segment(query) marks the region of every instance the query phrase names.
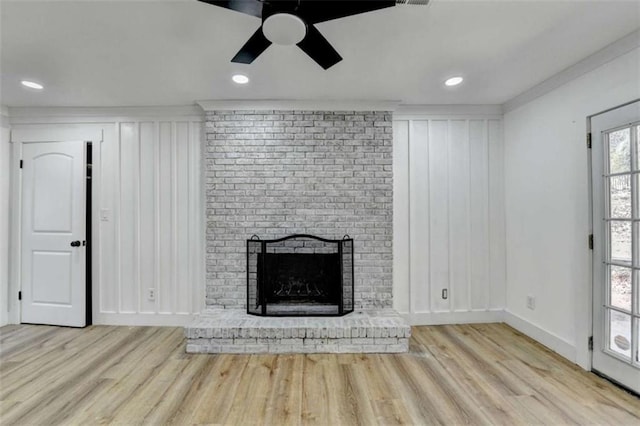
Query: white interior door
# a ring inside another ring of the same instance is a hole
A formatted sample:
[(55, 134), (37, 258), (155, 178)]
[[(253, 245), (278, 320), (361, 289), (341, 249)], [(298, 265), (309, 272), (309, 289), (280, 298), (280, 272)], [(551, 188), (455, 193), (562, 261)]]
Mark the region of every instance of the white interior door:
[(86, 283), (85, 258), (85, 142), (23, 143), (22, 226), (22, 319), (22, 323), (33, 323), (82, 327), (86, 325), (85, 306)]
[(640, 330), (640, 101), (596, 116), (591, 118), (592, 138), (592, 167), (594, 240), (593, 277), (593, 343), (592, 368), (635, 391), (640, 393), (640, 361), (639, 354)]

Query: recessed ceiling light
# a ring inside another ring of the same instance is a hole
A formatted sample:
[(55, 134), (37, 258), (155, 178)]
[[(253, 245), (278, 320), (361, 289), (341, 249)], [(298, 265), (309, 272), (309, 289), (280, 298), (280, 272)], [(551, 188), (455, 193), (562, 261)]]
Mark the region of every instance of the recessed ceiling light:
[(38, 83), (31, 81), (26, 80), (22, 80), (21, 83), (24, 86), (33, 89), (41, 90), (45, 87), (44, 86)]
[(455, 86), (460, 84), (463, 80), (463, 78), (459, 76), (455, 76), (457, 77), (452, 77), (446, 80), (445, 83), (446, 86)]
[(240, 84), (246, 84), (249, 82), (249, 78), (245, 75), (240, 74), (236, 74), (232, 76), (232, 79), (235, 83)]

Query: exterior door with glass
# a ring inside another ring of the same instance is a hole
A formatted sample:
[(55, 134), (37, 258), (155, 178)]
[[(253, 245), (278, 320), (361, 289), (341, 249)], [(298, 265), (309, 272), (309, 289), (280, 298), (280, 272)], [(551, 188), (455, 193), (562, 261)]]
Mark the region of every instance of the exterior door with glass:
[(635, 391), (640, 393), (640, 361), (639, 354), (640, 330), (640, 101), (591, 117), (594, 250), (593, 256), (593, 344), (592, 369)]

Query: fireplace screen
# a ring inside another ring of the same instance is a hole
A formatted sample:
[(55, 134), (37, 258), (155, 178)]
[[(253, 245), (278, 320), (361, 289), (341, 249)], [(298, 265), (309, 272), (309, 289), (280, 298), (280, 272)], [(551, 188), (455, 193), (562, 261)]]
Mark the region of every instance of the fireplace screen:
[(261, 240), (255, 236), (247, 242), (247, 312), (254, 315), (271, 316), (340, 316), (353, 311), (354, 283), (353, 256), (353, 240), (347, 236), (341, 240), (330, 240), (314, 236), (298, 234), (274, 240)]

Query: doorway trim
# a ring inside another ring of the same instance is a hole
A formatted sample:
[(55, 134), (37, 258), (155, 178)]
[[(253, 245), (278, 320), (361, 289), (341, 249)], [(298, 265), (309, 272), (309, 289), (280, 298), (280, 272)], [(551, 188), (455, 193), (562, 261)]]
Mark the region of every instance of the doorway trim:
[[(581, 318), (584, 322), (578, 321), (576, 331), (577, 340), (576, 347), (577, 363), (582, 366), (588, 371), (592, 371), (592, 350), (590, 346), (590, 337), (592, 340), (594, 324), (593, 321), (594, 316), (593, 307), (593, 293), (596, 285), (593, 272), (594, 262), (594, 251), (590, 249), (589, 277), (590, 276), (588, 288), (581, 297), (582, 299), (581, 303), (577, 306), (580, 311), (577, 314), (579, 321)], [(592, 235), (594, 231), (594, 220), (593, 216), (594, 202), (594, 197), (592, 179), (592, 152), (591, 145), (587, 146), (587, 171), (589, 202), (588, 208), (589, 222), (589, 235)], [(600, 111), (586, 117), (586, 123), (585, 144), (592, 144), (592, 118), (632, 104), (640, 101), (640, 97)], [(585, 326), (580, 327), (581, 323)], [(588, 241), (589, 236), (585, 239)]]
[[(22, 233), (21, 219), (22, 215), (22, 174), (20, 168), (20, 162), (23, 152), (23, 143), (38, 142), (62, 142), (72, 140), (81, 140), (92, 143), (93, 176), (91, 180), (91, 209), (94, 213), (97, 209), (96, 203), (99, 198), (99, 183), (100, 169), (95, 166), (100, 164), (99, 157), (100, 150), (95, 147), (103, 141), (103, 125), (88, 124), (78, 125), (66, 125), (49, 124), (45, 125), (12, 125), (10, 138), (11, 150), (11, 179), (10, 186), (11, 190), (10, 201), (10, 235), (9, 284), (9, 303), (8, 322), (12, 324), (19, 324), (21, 320), (21, 303), (18, 299), (18, 293), (22, 287), (21, 267)], [(91, 221), (91, 246), (87, 253), (87, 257), (96, 258), (95, 249), (99, 246), (98, 241), (99, 236), (96, 221)], [(98, 267), (92, 267), (91, 276), (86, 276), (86, 282), (91, 284), (90, 294), (95, 295), (98, 288), (99, 281)], [(91, 310), (95, 316), (95, 296), (91, 302), (91, 306), (87, 306), (87, 311)], [(92, 317), (91, 323), (95, 322)]]

